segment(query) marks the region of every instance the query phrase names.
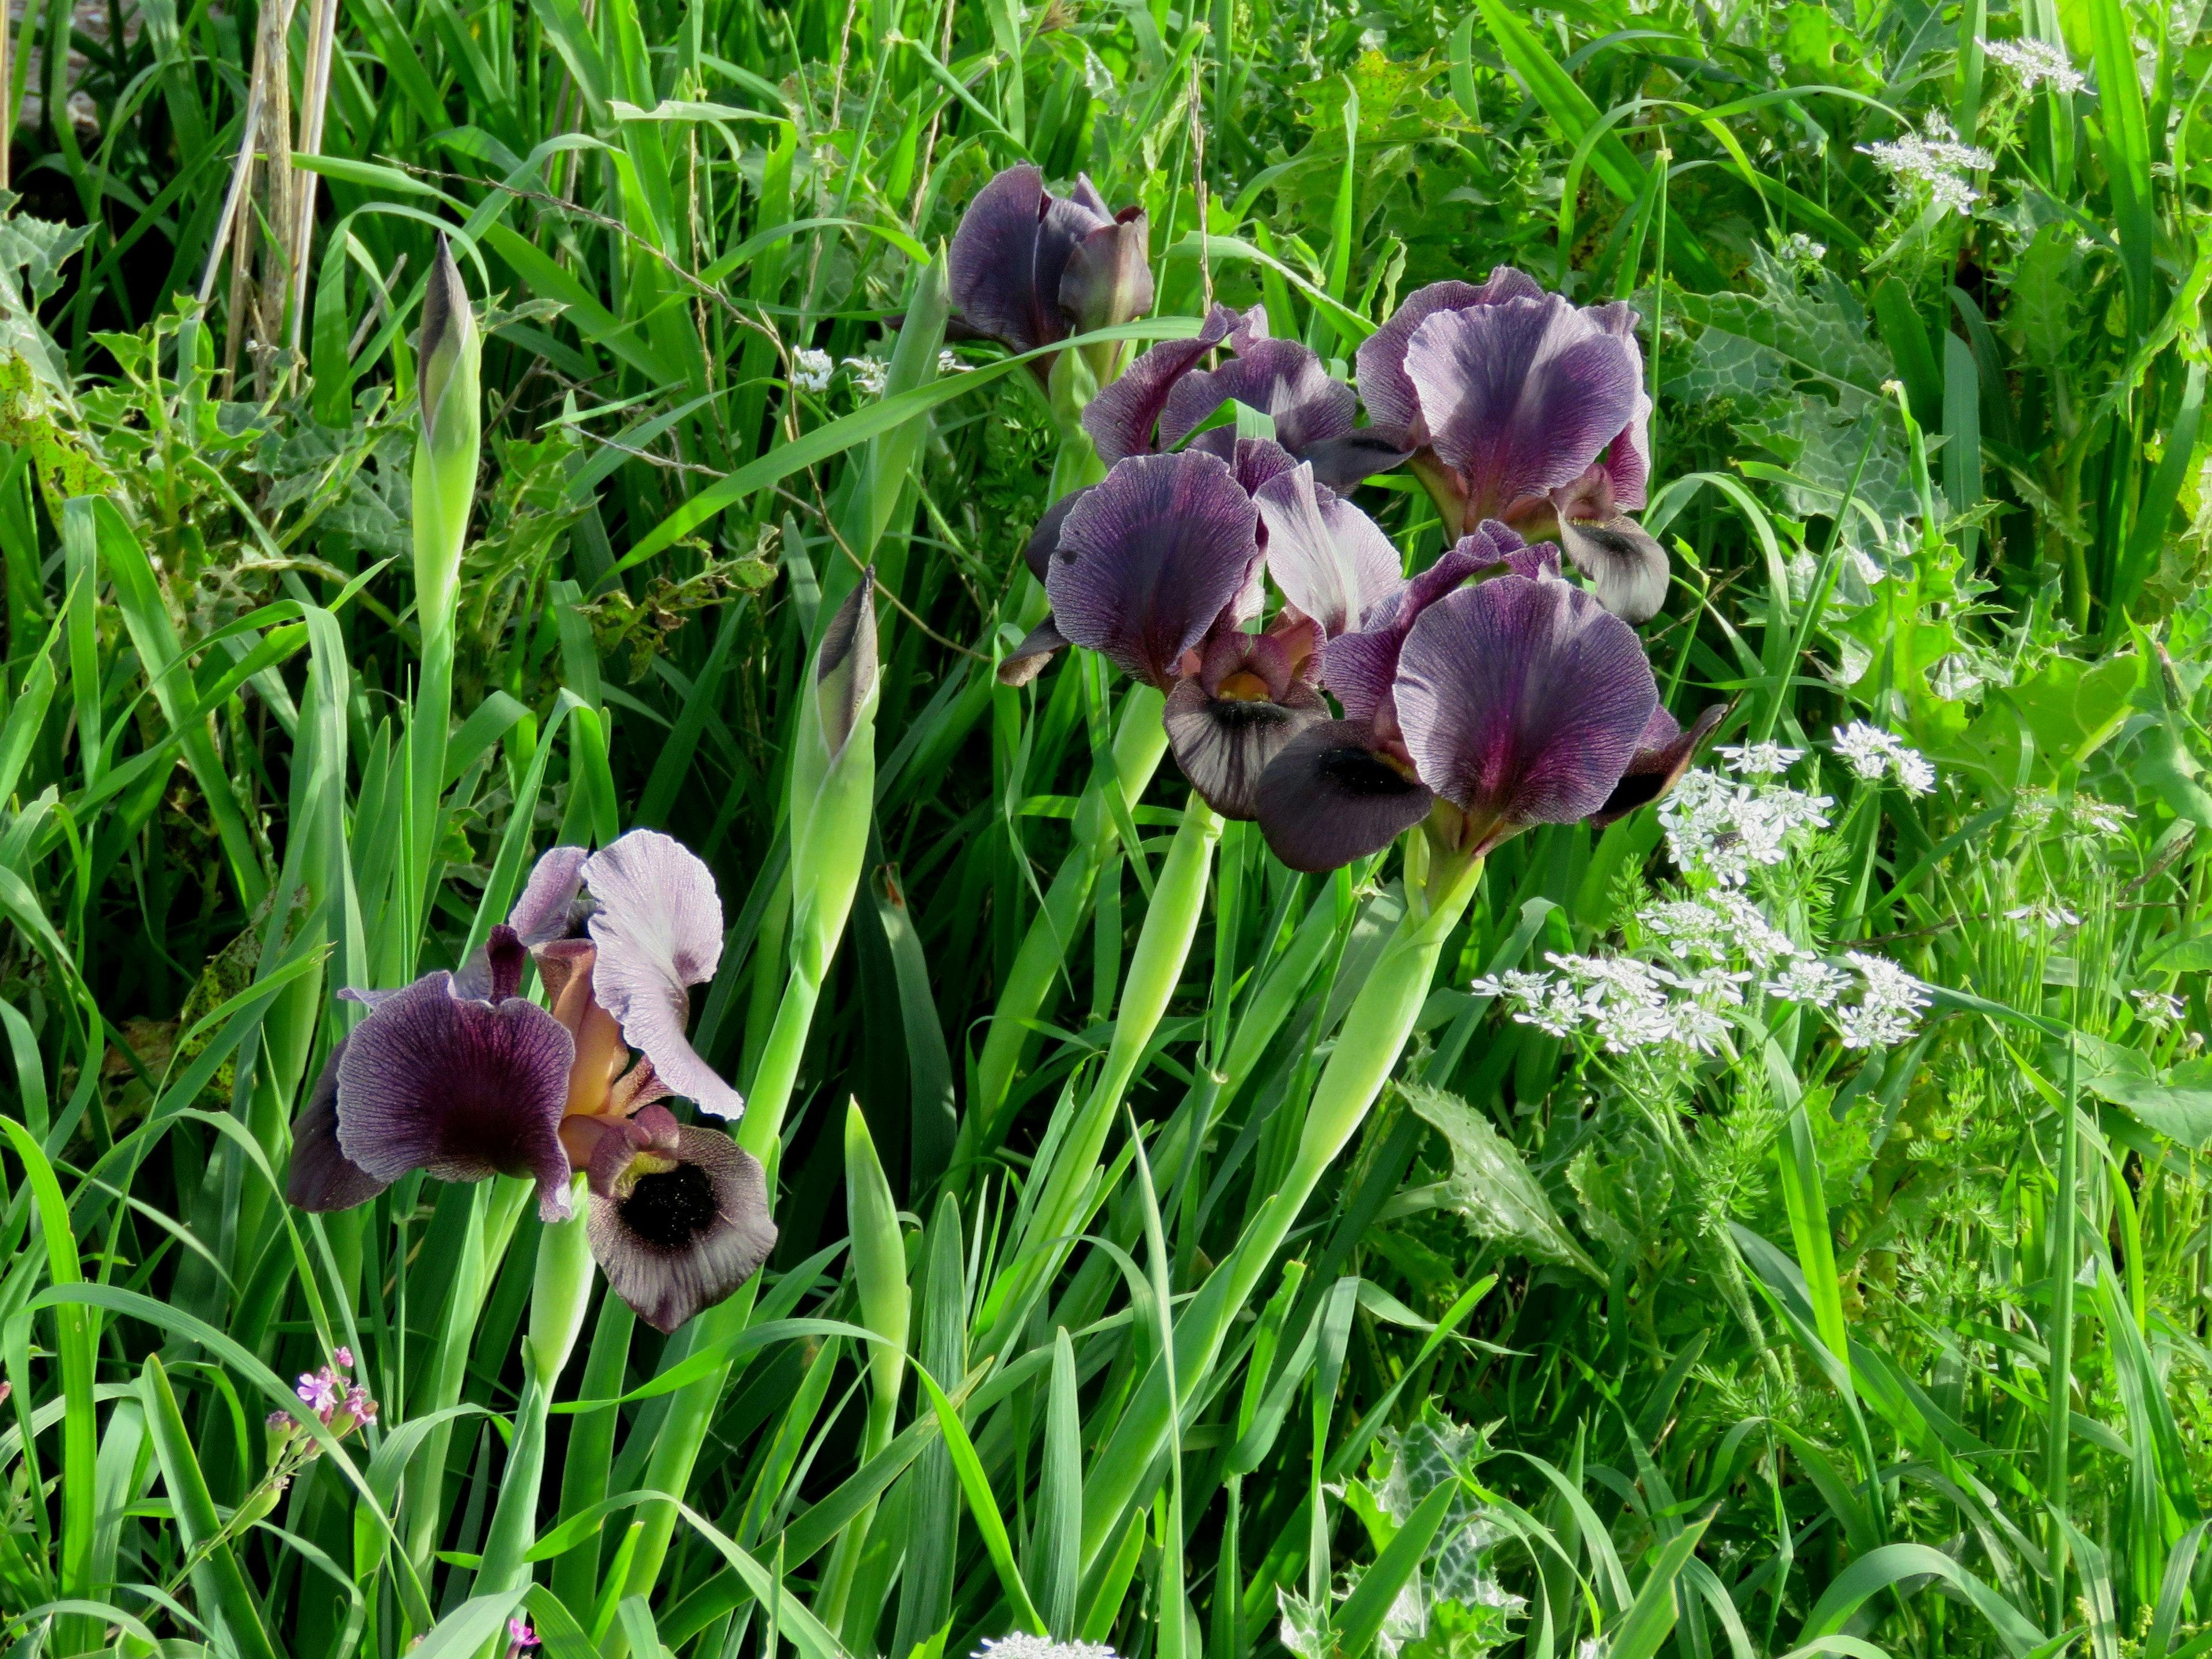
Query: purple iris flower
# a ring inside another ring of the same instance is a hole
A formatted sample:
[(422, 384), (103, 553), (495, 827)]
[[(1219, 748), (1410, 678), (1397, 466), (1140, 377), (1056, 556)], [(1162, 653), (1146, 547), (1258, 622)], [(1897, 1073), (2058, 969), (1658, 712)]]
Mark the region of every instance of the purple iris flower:
[[(1332, 378), (1316, 355), (1299, 342), (1269, 337), (1264, 307), (1256, 305), (1245, 313), (1217, 304), (1195, 337), (1160, 343), (1146, 351), (1087, 405), (1081, 418), (1101, 457), (1110, 466), (1127, 456), (1174, 449), (1185, 442), (1234, 463), (1235, 428), (1224, 426), (1193, 433), (1227, 400), (1272, 417), (1277, 441), (1294, 459), (1310, 462), (1320, 483), (1345, 489), (1407, 459), (1407, 452), (1378, 430), (1354, 427), (1358, 399), (1352, 387)], [(1224, 345), (1233, 354), (1212, 370), (1198, 367), (1207, 355)]]
[[(680, 1126), (659, 1100), (679, 1095), (721, 1116), (740, 1113), (743, 1101), (695, 1050), (685, 1035), (689, 987), (711, 980), (722, 949), (722, 913), (711, 873), (697, 857), (666, 835), (636, 830), (599, 851), (557, 846), (541, 857), (506, 924), (493, 928), (487, 949), (457, 974), (438, 969), (398, 990), (340, 993), (371, 1011), (332, 1054), (295, 1128), (288, 1196), (313, 1212), (354, 1207), (412, 1170), (453, 1182), (507, 1175), (535, 1179), (541, 1218), (568, 1218), (572, 1171), (588, 1175), (587, 1237), (611, 1287), (651, 1325), (667, 1332), (733, 1291), (757, 1269), (775, 1241), (763, 1169), (724, 1132)], [(549, 1006), (520, 996), (526, 963), (535, 958)]]
[(1529, 547), (1505, 525), (1484, 523), (1430, 568), (1369, 605), (1358, 629), (1328, 641), (1322, 681), (1344, 709), (1343, 718), (1309, 725), (1276, 753), (1256, 790), (1256, 817), (1276, 854), (1295, 870), (1324, 872), (1381, 849), (1422, 822), (1449, 850), (1476, 857), (1538, 823), (1609, 822), (1669, 787), (1724, 710), (1714, 709), (1685, 733), (1659, 706), (1656, 683), (1633, 629), (1560, 576), (1552, 549)]
[(1627, 514), (1646, 502), (1650, 401), (1645, 392), (1635, 310), (1623, 303), (1578, 308), (1510, 267), (1498, 267), (1486, 284), (1442, 282), (1419, 289), (1357, 351), (1358, 386), (1376, 434), (1404, 448), (1453, 532), (1495, 519), (1534, 540), (1555, 538), (1607, 609), (1632, 623), (1655, 615), (1666, 597), (1668, 563), (1661, 546)]
[[(1140, 206), (1112, 212), (1085, 176), (1066, 198), (1047, 192), (1040, 169), (1025, 162), (1000, 173), (971, 200), (951, 240), (948, 284), (959, 323), (975, 334), (998, 340), (1018, 352), (1035, 351), (1079, 333), (1130, 320), (1151, 310), (1155, 288), (1148, 258), (1146, 218)], [(1030, 365), (1041, 382), (1049, 381), (1050, 358), (1039, 358)]]

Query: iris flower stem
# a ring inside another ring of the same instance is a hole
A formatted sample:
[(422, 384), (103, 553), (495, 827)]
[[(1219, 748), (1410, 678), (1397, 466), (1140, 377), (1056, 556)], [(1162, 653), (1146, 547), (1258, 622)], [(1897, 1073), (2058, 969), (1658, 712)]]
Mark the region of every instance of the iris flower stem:
[(1035, 1209), (1014, 1258), (1021, 1264), (993, 1293), (1000, 1315), (1024, 1317), (1036, 1276), (1052, 1271), (1058, 1254), (1044, 1246), (1075, 1228), (1115, 1112), (1183, 973), (1204, 908), (1212, 856), (1223, 827), (1219, 817), (1194, 792), (1161, 872), (1125, 980), (1104, 1066), (1053, 1166), (1043, 1196)]
[(556, 1386), (574, 1348), (590, 1300), (594, 1266), (586, 1232), (586, 1194), (580, 1177), (572, 1194), (576, 1211), (569, 1219), (545, 1226), (541, 1232), (535, 1268), (525, 1356), (526, 1384), (515, 1420), (515, 1433), (472, 1593), (481, 1595), (520, 1587), (528, 1575), (524, 1558), (535, 1540), (534, 1527), (544, 1462), (548, 1413)]
[[(1094, 779), (1079, 803), (1073, 821), (1074, 842), (1019, 947), (999, 999), (978, 1064), (976, 1093), (961, 1129), (963, 1143), (954, 1162), (984, 1146), (1016, 1074), (1033, 1019), (1043, 1006), (1090, 906), (1097, 876), (1119, 842), (1118, 815), (1108, 809), (1102, 779)], [(1139, 685), (1130, 690), (1113, 744), (1115, 772), (1125, 801), (1133, 805), (1140, 797), (1166, 752), (1167, 738), (1162, 720), (1163, 696), (1152, 688)]]
[[(1367, 976), (1340, 1024), (1341, 1036), (1315, 1087), (1291, 1169), (1249, 1224), (1244, 1235), (1188, 1304), (1176, 1327), (1176, 1398), (1194, 1399), (1238, 1313), (1248, 1302), (1322, 1176), (1364, 1121), (1395, 1066), (1430, 989), (1441, 951), (1480, 882), (1481, 860), (1443, 857), (1425, 871), (1425, 842), (1408, 846), (1407, 911)], [(1082, 1557), (1087, 1571), (1105, 1544), (1118, 1539), (1132, 1504), (1140, 1502), (1173, 1426), (1169, 1382), (1160, 1359), (1155, 1358), (1093, 1468), (1085, 1494)]]

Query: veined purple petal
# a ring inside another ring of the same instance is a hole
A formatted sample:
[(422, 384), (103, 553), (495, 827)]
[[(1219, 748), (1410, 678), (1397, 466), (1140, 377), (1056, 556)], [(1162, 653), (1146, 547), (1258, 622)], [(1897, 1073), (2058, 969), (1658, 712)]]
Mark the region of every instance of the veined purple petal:
[(1210, 454), (1182, 453), (1127, 458), (1068, 514), (1046, 585), (1058, 630), (1070, 641), (1100, 652), (1130, 674), (1164, 690), (1176, 677), (1176, 665), (1244, 588), (1258, 559), (1256, 509), (1223, 463)]
[(1653, 404), (1644, 389), (1644, 360), (1635, 331), (1640, 319), (1639, 313), (1624, 301), (1587, 308), (1584, 313), (1609, 334), (1622, 341), (1630, 355), (1640, 388), (1630, 423), (1616, 436), (1600, 459), (1608, 476), (1618, 507), (1632, 512), (1646, 505), (1650, 462), (1649, 422)]
[(1163, 341), (1137, 356), (1119, 378), (1100, 390), (1083, 411), (1081, 421), (1100, 457), (1109, 468), (1125, 458), (1152, 452), (1154, 428), (1176, 383), (1240, 324), (1240, 316), (1228, 307), (1217, 305), (1207, 317), (1199, 334), (1190, 339)]
[(690, 1008), (687, 988), (712, 979), (722, 950), (723, 914), (713, 876), (702, 861), (675, 839), (653, 830), (631, 830), (593, 855), (584, 867), (584, 879), (598, 907), (589, 925), (599, 953), (593, 969), (593, 997), (621, 1025), (625, 1041), (645, 1054), (670, 1090), (718, 1115), (734, 1116), (742, 1111), (743, 1099), (693, 1048), (684, 1033)]
[(1346, 720), (1315, 723), (1286, 744), (1263, 773), (1257, 793), (1255, 815), (1273, 852), (1290, 869), (1315, 873), (1333, 870), (1381, 849), (1428, 815), (1434, 799), (1429, 788), (1404, 773), (1377, 752), (1372, 728), (1362, 721)]
[(1266, 566), (1290, 605), (1320, 624), (1327, 638), (1357, 629), (1369, 610), (1401, 585), (1398, 550), (1364, 513), (1316, 483), (1310, 465), (1303, 465), (1269, 481), (1255, 492), (1255, 500), (1267, 532)]
[(1405, 349), (1404, 369), (1416, 388), (1437, 457), (1458, 475), (1469, 520), (1504, 516), (1515, 502), (1573, 483), (1629, 422), (1643, 394), (1632, 349), (1554, 295), (1437, 313), (1419, 325)]
[(720, 1131), (678, 1126), (664, 1108), (651, 1106), (601, 1140), (610, 1177), (600, 1191), (601, 1157), (593, 1158), (594, 1187), (586, 1218), (587, 1239), (612, 1291), (657, 1330), (671, 1334), (698, 1312), (726, 1298), (756, 1273), (776, 1242), (762, 1166)]
[(1255, 814), (1258, 783), (1268, 763), (1300, 731), (1328, 718), (1328, 708), (1307, 681), (1317, 630), (1311, 622), (1296, 623), (1285, 629), (1257, 635), (1245, 633), (1224, 618), (1200, 647), (1199, 672), (1178, 681), (1167, 698), (1163, 716), (1178, 766), (1199, 793), (1224, 817), (1249, 822)]
[(1408, 453), (1424, 447), (1431, 441), (1419, 397), (1404, 366), (1407, 344), (1421, 324), (1437, 313), (1523, 298), (1540, 298), (1543, 291), (1538, 283), (1512, 267), (1498, 266), (1486, 283), (1479, 286), (1455, 280), (1430, 284), (1407, 296), (1396, 313), (1359, 346), (1356, 355), (1358, 389), (1377, 436)]
[(1155, 282), (1149, 261), (1147, 223), (1142, 210), (1131, 210), (1127, 217), (1110, 217), (1085, 229), (1067, 253), (1059, 284), (1058, 297), (1060, 312), (1080, 333), (1134, 319), (1152, 310)]
[(1448, 595), (1422, 611), (1401, 653), (1393, 696), (1405, 743), (1422, 780), (1468, 815), (1466, 851), (1482, 852), (1531, 823), (1575, 822), (1601, 808), (1633, 758), (1656, 701), (1656, 684), (1635, 632), (1589, 595), (1565, 583), (1505, 574)]
[(454, 973), (454, 994), (495, 1002), (501, 1001), (518, 994), (531, 955), (514, 929), (504, 924), (494, 924), (486, 944)]
[(338, 1071), (348, 1043), (343, 1039), (331, 1051), (305, 1108), (292, 1127), (292, 1145), (287, 1184), (287, 1200), (309, 1212), (329, 1212), (349, 1209), (372, 1200), (390, 1183), (371, 1176), (347, 1159), (337, 1140), (337, 1097)]
[(1346, 491), (1375, 475), (1395, 469), (1410, 459), (1413, 451), (1401, 447), (1386, 434), (1372, 428), (1361, 428), (1308, 446), (1303, 457), (1313, 465), (1317, 481), (1334, 489)]
[(1589, 815), (1589, 823), (1602, 827), (1662, 797), (1678, 782), (1698, 750), (1729, 712), (1729, 704), (1708, 707), (1688, 730), (1683, 730), (1662, 706), (1656, 706), (1625, 775), (1600, 809)]
[(1352, 387), (1332, 379), (1315, 352), (1296, 341), (1256, 338), (1215, 370), (1192, 369), (1171, 387), (1158, 421), (1162, 447), (1174, 447), (1225, 400), (1233, 400), (1273, 419), (1276, 441), (1294, 455), (1322, 441), (1351, 433), (1358, 399)]
[(1424, 610), (1480, 572), (1504, 563), (1513, 573), (1533, 576), (1558, 570), (1556, 555), (1529, 548), (1513, 530), (1491, 520), (1464, 537), (1432, 565), (1382, 596), (1371, 605), (1359, 629), (1331, 641), (1324, 656), (1322, 682), (1343, 706), (1346, 719), (1370, 722), (1387, 738), (1397, 732), (1391, 691), (1404, 639)]
[(556, 1220), (568, 1214), (568, 1163), (558, 1136), (575, 1048), (568, 1032), (548, 1012), (519, 997), (497, 1004), (453, 996), (450, 974), (432, 972), (374, 1010), (350, 1035), (336, 1074), (337, 1142), (345, 1158), (370, 1179), (386, 1182), (417, 1168), (443, 1180), (469, 1182), (501, 1174), (536, 1178), (540, 1214)]
[(1024, 550), (1024, 560), (1041, 585), (1047, 580), (1052, 554), (1058, 546), (1060, 533), (1066, 516), (1077, 502), (1094, 487), (1086, 485), (1068, 493), (1048, 507), (1039, 519)]
[(580, 933), (582, 923), (574, 906), (581, 887), (580, 870), (589, 855), (589, 848), (565, 845), (550, 848), (537, 860), (523, 891), (511, 909), (507, 923), (526, 947)]
[(1019, 350), (1029, 350), (1055, 343), (1069, 332), (1060, 305), (1062, 278), (1074, 246), (1104, 218), (1079, 202), (1054, 198), (1045, 191), (1042, 172), (1031, 164), (1021, 164), (998, 173), (971, 201), (953, 238), (948, 262), (951, 297), (967, 325)]

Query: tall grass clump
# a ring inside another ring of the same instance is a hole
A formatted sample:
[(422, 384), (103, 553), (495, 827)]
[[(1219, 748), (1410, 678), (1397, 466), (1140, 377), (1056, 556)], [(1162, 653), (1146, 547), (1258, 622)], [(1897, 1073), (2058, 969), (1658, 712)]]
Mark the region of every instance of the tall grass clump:
[(1009, 1659), (2200, 1659), (2212, 1650), (2212, 523), (2204, 9), (2105, 0), (1516, 6), (755, 0), (29, 6), (0, 52), (0, 1650), (20, 1657)]

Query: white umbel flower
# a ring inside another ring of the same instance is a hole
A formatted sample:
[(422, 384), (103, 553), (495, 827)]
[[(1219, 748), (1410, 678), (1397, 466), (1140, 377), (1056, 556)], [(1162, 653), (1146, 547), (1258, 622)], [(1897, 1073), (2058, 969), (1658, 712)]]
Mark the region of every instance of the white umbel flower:
[(1716, 751), (1728, 761), (1729, 769), (1741, 775), (1754, 777), (1777, 776), (1787, 771), (1805, 752), (1769, 741), (1737, 746), (1722, 746)]
[(793, 380), (801, 390), (817, 394), (826, 390), (834, 372), (834, 363), (829, 353), (819, 349), (807, 348), (794, 353), (793, 362)]
[(1831, 738), (1835, 751), (1856, 777), (1871, 781), (1891, 776), (1909, 795), (1923, 795), (1932, 792), (1938, 778), (1933, 765), (1921, 754), (1886, 730), (1859, 720), (1836, 729)]
[(844, 366), (849, 370), (854, 385), (865, 395), (872, 398), (882, 396), (887, 385), (889, 364), (885, 360), (866, 356), (848, 356), (843, 360)]
[(2053, 42), (2026, 38), (2014, 40), (1983, 40), (1979, 42), (1987, 57), (2013, 70), (2026, 92), (2047, 83), (2056, 91), (2075, 94), (2087, 90), (2087, 79), (2072, 67), (2063, 46)]
[(1048, 1638), (1017, 1631), (1000, 1638), (985, 1638), (972, 1659), (1117, 1659), (1113, 1649), (1104, 1644), (1077, 1642), (1057, 1642)]
[(1908, 134), (1899, 139), (1857, 147), (1900, 184), (1923, 185), (1934, 204), (1966, 216), (1981, 194), (1972, 187), (1970, 174), (1992, 167), (1995, 160), (1988, 151), (1960, 143), (1949, 125), (1939, 117), (1932, 118), (1923, 132)]

